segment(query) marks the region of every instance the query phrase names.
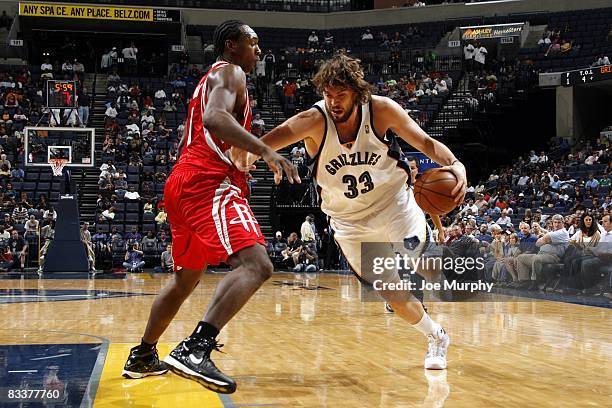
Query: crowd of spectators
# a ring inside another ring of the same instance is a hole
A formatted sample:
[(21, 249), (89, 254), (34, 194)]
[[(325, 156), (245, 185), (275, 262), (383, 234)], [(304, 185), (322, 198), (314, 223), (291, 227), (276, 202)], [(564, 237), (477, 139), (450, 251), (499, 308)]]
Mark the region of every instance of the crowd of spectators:
[(597, 141), (571, 147), (566, 141), (555, 139), (552, 144), (557, 147), (549, 153), (530, 151), (526, 158), (521, 157), (512, 165), (493, 172), (488, 179), (475, 186), (469, 185), (465, 203), (454, 214), (442, 218), (445, 240), (444, 244), (454, 248), (464, 248), (455, 241), (475, 243), (487, 260), (480, 277), (506, 286), (545, 291), (580, 291), (592, 294), (608, 293), (610, 288), (609, 275), (612, 256), (612, 236), (610, 218), (612, 207), (610, 188), (612, 181), (612, 158), (609, 139), (602, 136)]

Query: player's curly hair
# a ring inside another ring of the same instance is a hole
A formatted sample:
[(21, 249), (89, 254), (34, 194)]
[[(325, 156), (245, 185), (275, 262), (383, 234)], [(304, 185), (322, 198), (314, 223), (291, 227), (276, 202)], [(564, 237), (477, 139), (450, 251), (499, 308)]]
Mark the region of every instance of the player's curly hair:
[(371, 86), (364, 78), (364, 72), (360, 65), (361, 60), (350, 57), (342, 53), (338, 53), (322, 64), (312, 81), (320, 95), (322, 95), (326, 86), (337, 87), (348, 87), (357, 93), (357, 99), (358, 103), (363, 104), (369, 102), (371, 98)]
[(227, 20), (217, 26), (213, 34), (214, 53), (218, 57), (223, 56), (225, 49), (225, 43), (227, 40), (238, 41), (242, 33), (241, 27), (247, 24), (239, 20)]

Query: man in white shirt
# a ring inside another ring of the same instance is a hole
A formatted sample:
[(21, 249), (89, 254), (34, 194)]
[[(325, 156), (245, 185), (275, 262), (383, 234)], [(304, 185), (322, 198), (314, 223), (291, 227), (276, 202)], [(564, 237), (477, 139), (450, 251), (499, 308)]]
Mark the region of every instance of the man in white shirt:
[(486, 56), (488, 53), (487, 49), (483, 46), (482, 45), (476, 49), (474, 56), (474, 60), (478, 63), (480, 64), (480, 69), (483, 69), (486, 63)]
[(306, 243), (308, 242), (312, 242), (316, 239), (315, 238), (311, 225), (311, 221), (310, 216), (307, 216), (305, 220), (302, 224), (300, 229), (301, 237), (302, 242)]
[(369, 29), (365, 29), (367, 30), (362, 34), (361, 39), (363, 41), (369, 41), (374, 39), (374, 38), (370, 30)]
[(508, 215), (508, 212), (505, 208), (501, 213), (501, 217), (498, 218), (496, 222), (496, 223), (502, 227), (502, 228), (511, 224), (511, 219)]
[(154, 95), (155, 99), (161, 100), (165, 100), (167, 97), (166, 93), (165, 93), (164, 89), (160, 89), (156, 91)]
[(521, 176), (518, 181), (517, 184), (519, 186), (526, 186), (528, 183), (530, 179), (530, 177), (529, 176), (525, 174), (526, 175)]
[(530, 161), (530, 163), (534, 164), (539, 162), (539, 157), (535, 152), (533, 149), (531, 152), (530, 150), (530, 157), (529, 155)]
[(445, 81), (440, 78), (437, 78), (435, 81), (436, 84), (434, 88), (438, 93), (439, 94), (443, 94), (448, 92), (448, 88)]
[(61, 68), (63, 73), (72, 73), (73, 71), (73, 67), (72, 63), (68, 60), (67, 60), (62, 64), (62, 68)]
[(312, 31), (309, 37), (308, 38), (308, 44), (309, 48), (316, 48), (318, 45), (319, 41), (318, 36), (317, 36), (315, 31)]
[(48, 58), (47, 57), (42, 65), (41, 63), (41, 78), (52, 79), (53, 79), (53, 75), (52, 70), (53, 72), (53, 67)]
[(155, 119), (150, 110), (147, 110), (144, 116), (142, 117), (141, 122), (143, 129), (145, 126), (146, 125), (151, 124), (155, 124)]
[(519, 280), (525, 282), (531, 280), (530, 288), (535, 288), (537, 285), (537, 279), (541, 278), (543, 265), (551, 263), (559, 263), (569, 243), (569, 234), (564, 225), (564, 217), (558, 213), (552, 216), (553, 229), (547, 233), (536, 241), (536, 246), (540, 248), (538, 254), (522, 254), (517, 257), (517, 272)]
[(137, 66), (137, 56), (138, 50), (132, 41), (130, 47), (123, 48), (122, 53), (125, 60), (126, 67), (126, 71), (130, 73), (135, 73)]
[(473, 68), (473, 62), (475, 50), (474, 46), (470, 43), (468, 43), (464, 48), (463, 50), (464, 54), (464, 58), (465, 58), (468, 70), (471, 71)]
[(136, 192), (134, 186), (129, 186), (129, 189), (125, 194), (124, 198), (127, 200), (131, 200), (135, 201), (140, 200), (141, 197), (137, 191)]
[(115, 107), (115, 106), (114, 102), (112, 105), (108, 107), (105, 113), (105, 116), (108, 118), (113, 119), (117, 117), (118, 113)]

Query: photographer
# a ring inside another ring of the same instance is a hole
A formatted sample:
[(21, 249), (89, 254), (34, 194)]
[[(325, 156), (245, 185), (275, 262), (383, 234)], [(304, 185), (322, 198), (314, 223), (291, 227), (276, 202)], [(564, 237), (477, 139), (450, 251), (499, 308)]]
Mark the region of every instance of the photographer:
[(142, 272), (142, 268), (144, 267), (145, 263), (143, 259), (143, 252), (138, 249), (138, 243), (129, 243), (127, 249), (125, 256), (123, 265), (127, 270), (129, 272)]
[(309, 245), (307, 244), (302, 247), (297, 258), (296, 265), (293, 271), (296, 272), (314, 272), (318, 270), (318, 257), (316, 252), (314, 249), (314, 244)]

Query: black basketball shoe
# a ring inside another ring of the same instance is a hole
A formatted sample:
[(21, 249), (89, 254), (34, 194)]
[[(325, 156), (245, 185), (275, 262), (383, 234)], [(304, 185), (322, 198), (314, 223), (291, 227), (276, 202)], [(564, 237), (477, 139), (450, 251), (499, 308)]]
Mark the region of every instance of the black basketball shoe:
[(187, 337), (163, 360), (175, 374), (196, 381), (206, 388), (219, 393), (229, 394), (235, 392), (236, 388), (236, 382), (230, 377), (221, 372), (215, 365), (209, 356), (213, 350), (220, 351), (222, 344), (217, 343), (216, 339), (203, 339), (196, 337)]
[(122, 372), (123, 377), (135, 379), (149, 376), (165, 374), (170, 368), (163, 362), (159, 360), (157, 349), (155, 347), (150, 350), (142, 352), (139, 346), (135, 346), (130, 350), (130, 354)]

